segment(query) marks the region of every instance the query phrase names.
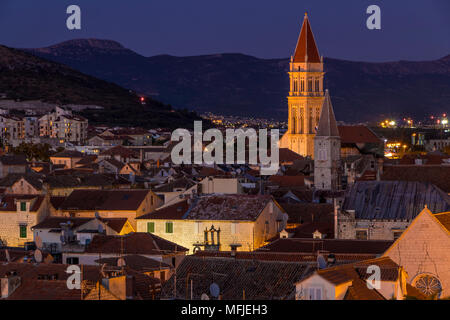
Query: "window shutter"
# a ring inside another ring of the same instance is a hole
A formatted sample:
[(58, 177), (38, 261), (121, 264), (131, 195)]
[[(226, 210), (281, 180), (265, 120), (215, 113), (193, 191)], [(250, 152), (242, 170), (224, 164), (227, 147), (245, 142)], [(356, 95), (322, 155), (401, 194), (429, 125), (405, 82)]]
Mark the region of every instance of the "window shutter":
[(148, 222), (147, 225), (147, 232), (150, 233), (154, 233), (155, 231), (155, 227), (154, 222)]
[(22, 225), (20, 227), (20, 238), (26, 238), (27, 236), (27, 231), (26, 226)]

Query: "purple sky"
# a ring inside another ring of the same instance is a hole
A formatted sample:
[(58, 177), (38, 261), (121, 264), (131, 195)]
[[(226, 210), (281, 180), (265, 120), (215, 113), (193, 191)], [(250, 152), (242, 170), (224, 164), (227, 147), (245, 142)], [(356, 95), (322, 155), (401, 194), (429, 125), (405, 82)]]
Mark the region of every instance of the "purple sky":
[[(450, 0), (444, 0), (346, 0), (342, 1), (330, 0), (187, 0), (129, 0), (125, 1), (107, 0), (0, 0), (0, 44), (15, 47), (41, 47), (76, 38), (96, 38), (116, 40), (125, 46), (143, 55), (169, 54), (180, 56), (232, 52), (248, 54), (263, 58), (278, 58), (290, 56), (294, 49), (305, 10), (307, 10), (321, 55), (335, 58), (366, 61), (415, 60), (431, 60), (450, 54)], [(82, 10), (82, 31), (68, 31), (65, 24), (67, 5), (78, 4)], [(366, 25), (366, 8), (373, 3), (381, 7), (382, 30), (367, 30)]]

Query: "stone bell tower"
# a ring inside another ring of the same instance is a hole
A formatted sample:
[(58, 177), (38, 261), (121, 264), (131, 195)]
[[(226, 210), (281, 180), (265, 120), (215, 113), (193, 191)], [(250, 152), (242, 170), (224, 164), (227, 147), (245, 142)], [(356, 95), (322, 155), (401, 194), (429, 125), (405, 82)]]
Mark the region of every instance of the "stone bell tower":
[(314, 137), (318, 126), (321, 109), (324, 99), (323, 81), (324, 77), (323, 66), (323, 58), (319, 54), (307, 14), (305, 13), (303, 24), (294, 54), (291, 58), (289, 71), (290, 87), (288, 102), (289, 113), (288, 117), (288, 130), (283, 136), (280, 141), (280, 148), (287, 148), (303, 156), (309, 156), (314, 159)]

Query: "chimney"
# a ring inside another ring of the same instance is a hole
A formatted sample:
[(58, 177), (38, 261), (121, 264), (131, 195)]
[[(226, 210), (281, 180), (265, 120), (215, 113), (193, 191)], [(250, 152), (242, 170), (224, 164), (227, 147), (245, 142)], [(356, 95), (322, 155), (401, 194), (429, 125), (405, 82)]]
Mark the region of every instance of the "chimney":
[(334, 238), (337, 239), (339, 238), (338, 229), (338, 212), (340, 208), (338, 204), (337, 203), (337, 199), (334, 199)]
[(13, 292), (21, 285), (21, 278), (15, 274), (15, 272), (11, 273), (5, 275), (4, 277), (0, 279), (1, 281), (1, 298), (4, 299), (10, 297)]

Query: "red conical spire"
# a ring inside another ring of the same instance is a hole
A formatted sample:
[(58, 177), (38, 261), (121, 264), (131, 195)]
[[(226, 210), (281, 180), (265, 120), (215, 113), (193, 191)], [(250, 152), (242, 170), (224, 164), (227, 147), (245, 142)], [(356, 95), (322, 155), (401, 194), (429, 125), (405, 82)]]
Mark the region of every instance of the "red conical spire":
[(307, 14), (305, 12), (305, 16), (300, 34), (295, 51), (293, 58), (293, 62), (298, 63), (302, 63), (306, 62), (311, 63), (320, 63), (321, 61), (319, 54), (311, 28)]

